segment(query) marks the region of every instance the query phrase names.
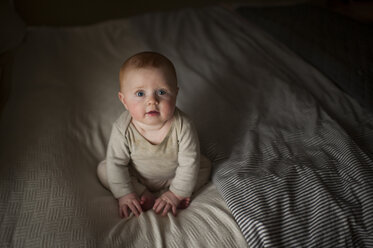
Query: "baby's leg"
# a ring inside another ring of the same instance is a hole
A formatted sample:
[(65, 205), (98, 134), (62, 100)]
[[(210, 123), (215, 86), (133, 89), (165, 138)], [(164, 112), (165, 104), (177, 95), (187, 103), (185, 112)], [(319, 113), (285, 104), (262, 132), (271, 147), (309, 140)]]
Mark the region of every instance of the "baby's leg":
[(153, 194), (147, 189), (145, 189), (143, 193), (141, 195), (140, 200), (141, 206), (143, 211), (148, 211), (146, 210), (152, 209), (155, 203), (155, 198)]
[(106, 167), (106, 160), (104, 160), (100, 162), (97, 168), (97, 175), (102, 185), (106, 188), (110, 190), (109, 184), (108, 183)]

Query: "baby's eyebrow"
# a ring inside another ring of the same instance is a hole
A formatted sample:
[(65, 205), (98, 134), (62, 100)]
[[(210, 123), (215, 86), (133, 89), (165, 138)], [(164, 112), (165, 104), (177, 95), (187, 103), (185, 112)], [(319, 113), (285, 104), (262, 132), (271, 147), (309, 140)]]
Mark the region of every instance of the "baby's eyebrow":
[(142, 86), (138, 87), (134, 87), (133, 90), (143, 90), (145, 88)]

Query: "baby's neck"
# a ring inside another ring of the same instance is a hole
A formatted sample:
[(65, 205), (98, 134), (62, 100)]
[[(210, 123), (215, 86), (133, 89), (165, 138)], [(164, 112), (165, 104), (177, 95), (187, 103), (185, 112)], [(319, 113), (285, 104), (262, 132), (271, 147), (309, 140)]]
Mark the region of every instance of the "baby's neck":
[(132, 122), (135, 127), (143, 137), (153, 144), (158, 144), (162, 143), (162, 142), (167, 135), (171, 127), (172, 122), (173, 118), (159, 125), (146, 125), (142, 123), (136, 122), (136, 121), (132, 119)]

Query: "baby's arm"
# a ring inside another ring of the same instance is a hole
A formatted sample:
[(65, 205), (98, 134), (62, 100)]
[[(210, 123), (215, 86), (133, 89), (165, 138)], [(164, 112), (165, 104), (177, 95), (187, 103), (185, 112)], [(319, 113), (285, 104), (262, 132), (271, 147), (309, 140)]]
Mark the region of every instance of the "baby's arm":
[(175, 172), (175, 176), (172, 181), (169, 189), (177, 196), (182, 199), (189, 198), (192, 194), (196, 184), (198, 178), (198, 174), (200, 165), (200, 150), (198, 137), (197, 132), (192, 122), (184, 116), (180, 120), (180, 125), (178, 129), (178, 165)]
[(179, 120), (180, 122), (176, 124), (178, 132), (179, 141), (178, 166), (175, 172), (175, 176), (168, 191), (161, 195), (156, 201), (153, 209), (157, 214), (162, 212), (162, 215), (166, 215), (170, 210), (176, 217), (176, 208), (185, 208), (189, 206), (190, 199), (198, 177), (198, 173), (200, 165), (200, 152), (198, 136), (195, 128), (189, 119), (183, 116)]
[(121, 129), (121, 126), (116, 123), (114, 123), (109, 141), (106, 158), (107, 164), (107, 172), (108, 182), (110, 189), (113, 193), (114, 197), (118, 199), (119, 207), (119, 213), (122, 218), (129, 216), (129, 210), (133, 212), (137, 217), (141, 212), (141, 203), (138, 196), (135, 192), (131, 179), (129, 172), (128, 166), (130, 158), (129, 150), (126, 144), (124, 136), (124, 130)]

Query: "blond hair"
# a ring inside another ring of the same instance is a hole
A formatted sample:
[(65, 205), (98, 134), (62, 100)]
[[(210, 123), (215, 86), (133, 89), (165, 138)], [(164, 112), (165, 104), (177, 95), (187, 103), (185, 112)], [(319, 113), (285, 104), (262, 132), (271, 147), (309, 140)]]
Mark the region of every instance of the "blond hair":
[(175, 68), (172, 62), (168, 58), (161, 54), (156, 52), (146, 51), (145, 52), (141, 52), (134, 55), (128, 58), (122, 65), (119, 72), (120, 86), (122, 90), (123, 81), (123, 76), (127, 70), (131, 69), (152, 68), (163, 69), (175, 84), (175, 87), (177, 87), (177, 77)]

